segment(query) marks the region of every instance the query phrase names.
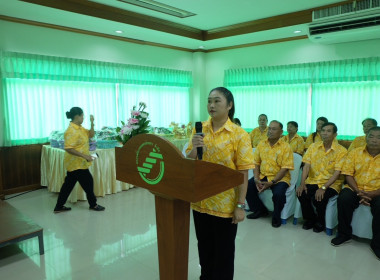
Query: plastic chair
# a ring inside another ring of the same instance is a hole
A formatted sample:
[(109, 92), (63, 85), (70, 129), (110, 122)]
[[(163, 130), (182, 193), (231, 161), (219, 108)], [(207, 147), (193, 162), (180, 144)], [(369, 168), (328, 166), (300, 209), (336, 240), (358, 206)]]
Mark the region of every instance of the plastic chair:
[[(295, 187), (298, 180), (300, 168), (302, 162), (302, 158), (299, 154), (293, 153), (294, 161), (294, 170), (290, 171), (291, 180), (290, 181), (290, 185), (286, 192), (286, 202), (283, 209), (281, 213), (281, 220), (282, 224), (286, 224), (288, 218), (294, 214), (296, 202), (297, 200), (295, 191)], [(259, 195), (263, 203), (269, 211), (273, 211), (273, 207), (272, 194), (270, 191), (265, 191)], [(253, 177), (253, 171), (249, 169), (248, 178), (249, 179)]]
[[(326, 208), (325, 220), (326, 226), (326, 234), (330, 236), (333, 234), (333, 229), (337, 226), (338, 222), (337, 213), (337, 201), (338, 195), (334, 195), (336, 196), (331, 197), (328, 202)], [(293, 224), (297, 226), (298, 220), (298, 218), (302, 217), (302, 212), (300, 203), (298, 199), (297, 198), (296, 205), (294, 215)], [(314, 206), (313, 207), (315, 210)]]
[(363, 238), (372, 239), (373, 235), (372, 230), (372, 222), (373, 218), (370, 207), (365, 205), (359, 205), (359, 207), (354, 211), (352, 220), (351, 224), (352, 228), (352, 234), (359, 237)]

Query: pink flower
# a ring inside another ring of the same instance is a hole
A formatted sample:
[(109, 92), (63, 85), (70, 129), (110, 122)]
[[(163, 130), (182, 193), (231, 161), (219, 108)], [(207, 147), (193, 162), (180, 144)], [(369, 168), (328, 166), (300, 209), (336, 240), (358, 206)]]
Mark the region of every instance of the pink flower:
[(139, 122), (139, 120), (134, 118), (130, 118), (128, 122), (128, 124), (133, 125), (131, 124), (135, 124)]
[(136, 110), (131, 110), (131, 115), (134, 116), (139, 116), (140, 114), (140, 112)]

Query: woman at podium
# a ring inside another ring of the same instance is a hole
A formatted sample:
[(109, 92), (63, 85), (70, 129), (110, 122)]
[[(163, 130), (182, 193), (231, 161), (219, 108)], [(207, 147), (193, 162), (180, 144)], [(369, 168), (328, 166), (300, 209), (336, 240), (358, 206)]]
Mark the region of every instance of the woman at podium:
[(244, 183), (241, 185), (196, 203), (192, 203), (193, 214), (198, 246), (198, 250), (201, 268), (200, 280), (233, 280), (234, 270), (235, 242), (238, 223), (244, 220), (245, 214), (245, 197), (247, 189), (248, 170), (254, 168), (253, 161), (253, 154), (250, 137), (246, 131), (232, 122), (235, 110), (233, 95), (229, 90), (223, 87), (214, 88), (209, 94), (207, 108), (210, 118), (202, 123), (202, 133), (193, 131), (192, 139), (186, 151), (188, 158), (199, 159), (199, 153), (196, 148), (202, 148), (203, 160), (214, 163), (223, 165), (232, 169), (241, 171), (244, 175)]

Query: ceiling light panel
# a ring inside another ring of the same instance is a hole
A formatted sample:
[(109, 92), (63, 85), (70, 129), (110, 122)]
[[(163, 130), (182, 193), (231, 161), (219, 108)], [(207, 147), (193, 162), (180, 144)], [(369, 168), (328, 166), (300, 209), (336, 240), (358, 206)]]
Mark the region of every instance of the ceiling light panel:
[(194, 16), (195, 14), (188, 11), (187, 11), (180, 9), (152, 0), (119, 0), (117, 1), (137, 6), (156, 11), (162, 13), (170, 15), (181, 18), (185, 18), (187, 17)]

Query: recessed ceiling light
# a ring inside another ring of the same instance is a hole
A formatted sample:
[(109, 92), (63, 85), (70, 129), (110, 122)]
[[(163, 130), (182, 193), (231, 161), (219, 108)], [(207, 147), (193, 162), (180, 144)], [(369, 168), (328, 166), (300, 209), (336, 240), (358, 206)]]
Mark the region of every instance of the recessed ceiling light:
[(204, 49), (206, 47), (202, 46), (199, 46), (199, 49)]
[(301, 33), (301, 31), (299, 30), (294, 31), (295, 35), (297, 33)]
[(118, 31), (114, 31), (119, 34), (123, 33), (123, 31), (117, 30)]

